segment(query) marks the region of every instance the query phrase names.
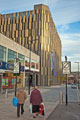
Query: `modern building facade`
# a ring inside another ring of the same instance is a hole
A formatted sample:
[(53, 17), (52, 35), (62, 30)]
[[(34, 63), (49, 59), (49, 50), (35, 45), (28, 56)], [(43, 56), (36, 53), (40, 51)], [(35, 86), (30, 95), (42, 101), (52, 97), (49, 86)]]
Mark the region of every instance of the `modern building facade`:
[[(20, 88), (26, 86), (28, 87), (29, 83), (29, 75), (33, 76), (32, 77), (32, 85), (34, 85), (38, 83), (38, 85), (40, 81), (39, 80), (39, 65), (40, 57), (34, 53), (20, 45), (9, 38), (0, 33), (0, 92), (2, 89), (9, 88), (7, 89), (12, 88), (16, 87), (15, 86), (16, 76), (14, 76), (14, 64), (17, 57), (18, 59), (18, 60), (21, 64), (20, 71), (21, 71), (19, 76), (17, 76), (17, 87)], [(30, 55), (31, 53), (31, 57)]]
[(49, 9), (48, 6), (40, 4), (41, 5), (36, 5), (34, 6), (34, 10), (22, 12), (18, 12), (14, 13), (0, 15), (0, 32), (10, 38), (17, 43), (26, 48), (30, 49), (34, 52), (40, 56), (40, 84), (38, 85), (47, 85), (45, 86), (53, 85), (59, 83), (61, 67), (61, 50), (62, 46), (61, 45), (61, 41), (58, 34), (54, 23)]

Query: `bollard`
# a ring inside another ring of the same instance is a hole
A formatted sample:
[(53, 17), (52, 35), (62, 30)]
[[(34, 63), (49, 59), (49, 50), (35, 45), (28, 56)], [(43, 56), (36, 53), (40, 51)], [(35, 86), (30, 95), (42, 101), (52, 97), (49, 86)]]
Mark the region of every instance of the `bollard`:
[(61, 90), (60, 92), (59, 99), (59, 103), (62, 104), (63, 102), (63, 94)]
[(78, 89), (78, 101), (80, 105), (80, 89)]
[(5, 97), (8, 98), (8, 89), (6, 89), (5, 93)]

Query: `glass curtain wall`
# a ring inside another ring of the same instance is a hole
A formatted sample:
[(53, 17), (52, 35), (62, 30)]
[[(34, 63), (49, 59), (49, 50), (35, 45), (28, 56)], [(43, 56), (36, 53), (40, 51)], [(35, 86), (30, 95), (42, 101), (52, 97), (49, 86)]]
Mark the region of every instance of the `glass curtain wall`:
[(17, 53), (16, 52), (9, 49), (8, 50), (8, 63), (10, 63), (14, 64), (15, 59), (16, 61)]
[(18, 54), (19, 61), (21, 64), (21, 66), (24, 66), (24, 55), (20, 54)]
[(0, 61), (5, 62), (6, 62), (6, 48), (0, 45)]

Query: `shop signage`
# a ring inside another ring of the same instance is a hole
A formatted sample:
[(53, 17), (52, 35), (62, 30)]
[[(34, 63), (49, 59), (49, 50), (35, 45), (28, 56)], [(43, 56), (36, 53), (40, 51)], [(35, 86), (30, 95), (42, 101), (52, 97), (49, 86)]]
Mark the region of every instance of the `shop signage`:
[(15, 62), (14, 65), (14, 73), (19, 73), (19, 62)]
[(5, 68), (8, 70), (13, 70), (14, 66), (13, 64), (6, 63)]
[(63, 74), (70, 74), (71, 72), (71, 62), (67, 62), (63, 61), (62, 64)]
[(0, 62), (0, 69), (11, 70), (13, 70), (14, 66), (15, 65), (4, 62)]
[[(37, 63), (31, 62), (30, 70), (35, 71), (39, 71), (39, 64)], [(29, 70), (29, 63), (27, 61), (25, 64), (25, 70)]]
[[(14, 68), (14, 64), (12, 64), (4, 62), (0, 62), (0, 69), (8, 70), (12, 70), (13, 72)], [(24, 72), (24, 66), (21, 66), (20, 71)]]

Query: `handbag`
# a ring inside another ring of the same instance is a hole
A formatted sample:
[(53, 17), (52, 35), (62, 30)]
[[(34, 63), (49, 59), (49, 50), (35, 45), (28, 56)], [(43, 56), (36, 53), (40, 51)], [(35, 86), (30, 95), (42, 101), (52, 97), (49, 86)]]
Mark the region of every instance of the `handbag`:
[(13, 106), (17, 107), (18, 105), (18, 101), (19, 101), (17, 97), (15, 96), (12, 100), (12, 102)]
[(29, 112), (32, 113), (32, 104), (30, 104), (29, 107)]
[(39, 110), (39, 114), (43, 116), (45, 115), (44, 103), (41, 103), (40, 106)]

